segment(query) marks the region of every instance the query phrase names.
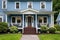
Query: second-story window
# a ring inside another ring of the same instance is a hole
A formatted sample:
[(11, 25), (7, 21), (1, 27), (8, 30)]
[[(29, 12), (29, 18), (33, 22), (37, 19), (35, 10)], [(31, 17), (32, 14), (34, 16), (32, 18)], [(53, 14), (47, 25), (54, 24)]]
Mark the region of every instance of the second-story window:
[(33, 3), (32, 2), (28, 2), (27, 5), (28, 8), (33, 8)]
[(6, 9), (7, 7), (7, 1), (2, 1), (2, 9)]
[(42, 1), (41, 3), (40, 1), (40, 9), (45, 9), (46, 7), (46, 2)]
[(15, 5), (15, 9), (19, 9), (20, 2), (16, 2)]

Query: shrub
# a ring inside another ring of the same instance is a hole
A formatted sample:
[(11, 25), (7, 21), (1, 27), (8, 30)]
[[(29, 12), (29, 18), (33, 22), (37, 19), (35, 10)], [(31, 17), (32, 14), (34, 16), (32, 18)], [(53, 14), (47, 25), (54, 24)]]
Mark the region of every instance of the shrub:
[(7, 32), (8, 28), (8, 24), (4, 22), (0, 22), (0, 32)]
[(40, 31), (41, 29), (41, 33), (47, 33), (48, 28), (45, 26), (41, 26), (40, 29), (41, 27)]
[(54, 27), (58, 30), (56, 31), (60, 31), (60, 26), (57, 24), (54, 25)]
[(12, 26), (11, 28), (10, 26), (10, 31), (11, 33), (15, 33), (18, 32), (18, 28), (16, 26)]
[(55, 27), (51, 27), (48, 29), (49, 33), (55, 33), (56, 32), (56, 28)]

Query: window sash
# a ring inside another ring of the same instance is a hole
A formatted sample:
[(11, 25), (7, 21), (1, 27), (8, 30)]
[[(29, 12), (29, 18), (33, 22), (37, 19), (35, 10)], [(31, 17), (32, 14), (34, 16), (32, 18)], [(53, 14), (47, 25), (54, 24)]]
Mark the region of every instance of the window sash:
[(15, 2), (15, 9), (19, 9), (20, 7), (20, 2)]
[[(46, 9), (46, 2), (45, 1), (42, 1), (40, 2), (40, 9)], [(43, 6), (42, 6), (42, 3), (43, 3)], [(44, 6), (44, 7), (43, 6)]]
[(33, 8), (33, 2), (27, 2), (27, 8)]
[(7, 9), (7, 1), (2, 1), (2, 9)]

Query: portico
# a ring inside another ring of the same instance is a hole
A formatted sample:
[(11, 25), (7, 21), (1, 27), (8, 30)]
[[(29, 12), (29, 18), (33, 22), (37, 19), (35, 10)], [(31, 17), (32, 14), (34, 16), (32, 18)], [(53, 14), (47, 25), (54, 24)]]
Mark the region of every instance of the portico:
[(41, 26), (45, 26), (50, 27), (55, 26), (53, 25), (54, 21), (53, 22), (51, 21), (55, 19), (52, 18), (54, 18), (52, 14), (50, 14), (54, 12), (44, 11), (46, 12), (42, 11), (41, 12), (36, 10), (31, 9), (27, 9), (22, 11), (16, 11), (18, 12), (14, 11), (16, 12), (12, 11), (13, 12), (8, 11), (6, 12), (7, 14), (6, 18), (7, 16), (7, 21), (10, 27), (11, 26), (17, 26), (19, 28), (17, 29), (22, 29), (23, 34), (25, 30), (23, 29), (25, 28), (29, 29), (30, 28), (34, 28), (34, 30), (32, 29), (30, 29), (34, 31), (35, 29), (36, 33), (38, 33), (38, 28), (39, 30)]

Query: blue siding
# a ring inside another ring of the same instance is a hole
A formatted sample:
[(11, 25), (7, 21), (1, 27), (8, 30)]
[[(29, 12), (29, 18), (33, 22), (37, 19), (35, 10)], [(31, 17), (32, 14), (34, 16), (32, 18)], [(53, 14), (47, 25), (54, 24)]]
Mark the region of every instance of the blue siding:
[(38, 10), (40, 10), (40, 2), (33, 2), (33, 9)]
[(51, 11), (53, 10), (51, 10), (52, 8), (51, 9), (51, 5), (52, 7), (51, 2), (46, 2), (46, 10)]
[[(8, 2), (7, 6), (8, 4), (7, 9), (9, 11), (14, 11), (18, 9), (15, 9), (15, 2)], [(27, 9), (27, 2), (20, 2), (20, 9), (17, 10), (23, 10)], [(33, 9), (38, 10), (40, 10), (40, 2), (33, 2)], [(51, 11), (51, 2), (46, 2), (46, 10)]]
[[(8, 2), (7, 0), (7, 10), (10, 11), (14, 11), (18, 9), (15, 9), (15, 2)], [(27, 2), (20, 2), (20, 9), (18, 10), (22, 10), (27, 9)], [(33, 9), (38, 10), (40, 10), (40, 2), (33, 2)], [(49, 2), (46, 2), (46, 10), (51, 11), (51, 5), (52, 7), (51, 2), (53, 1)], [(0, 11), (2, 11), (2, 0), (0, 0), (0, 6), (1, 4), (0, 8)]]
[(27, 2), (21, 2), (21, 10), (27, 9)]

